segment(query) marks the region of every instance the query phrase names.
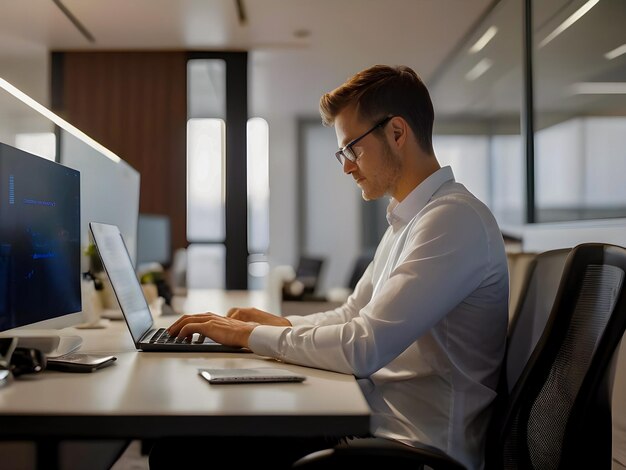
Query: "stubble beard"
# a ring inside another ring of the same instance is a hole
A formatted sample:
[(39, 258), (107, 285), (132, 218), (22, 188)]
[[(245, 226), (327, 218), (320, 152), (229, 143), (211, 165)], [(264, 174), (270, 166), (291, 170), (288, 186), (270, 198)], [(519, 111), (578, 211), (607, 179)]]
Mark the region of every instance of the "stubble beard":
[[(373, 188), (373, 192), (366, 193), (366, 188), (362, 188), (362, 198), (366, 201), (378, 199), (382, 197), (386, 194), (390, 194), (394, 192), (401, 175), (401, 161), (400, 156), (394, 153), (386, 140), (383, 140), (383, 170), (376, 179), (377, 187)], [(367, 185), (369, 180), (365, 180)]]

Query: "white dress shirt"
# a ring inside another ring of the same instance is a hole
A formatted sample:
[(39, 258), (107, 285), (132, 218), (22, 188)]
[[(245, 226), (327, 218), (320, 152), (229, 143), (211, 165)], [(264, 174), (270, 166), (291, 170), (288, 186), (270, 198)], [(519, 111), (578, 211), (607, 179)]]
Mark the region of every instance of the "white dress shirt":
[(460, 184), (455, 182), (451, 167), (443, 167), (420, 184), (401, 202), (391, 199), (387, 212), (389, 226), (378, 247), (373, 260), (346, 303), (335, 310), (303, 316), (289, 316), (292, 327), (257, 326), (250, 336), (249, 345), (253, 352), (287, 362), (355, 375), (372, 410), (371, 434), (407, 443), (423, 442), (439, 448), (470, 468), (483, 468), (486, 429), (504, 352), (508, 318), (508, 271), (502, 235), (489, 209)]

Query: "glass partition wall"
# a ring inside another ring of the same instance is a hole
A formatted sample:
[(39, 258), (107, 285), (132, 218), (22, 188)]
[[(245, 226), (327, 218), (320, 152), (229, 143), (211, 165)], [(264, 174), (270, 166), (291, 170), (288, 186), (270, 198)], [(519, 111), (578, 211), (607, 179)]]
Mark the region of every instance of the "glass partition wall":
[(618, 0), (502, 0), (494, 4), (454, 53), (429, 82), (436, 113), (434, 147), (442, 164), (451, 164), (458, 179), (490, 206), (504, 231), (516, 234), (524, 223), (626, 217), (626, 187), (622, 179), (626, 171), (626, 27), (626, 2)]
[(622, 217), (626, 215), (626, 121), (626, 2), (619, 0), (534, 1), (533, 6), (533, 52), (535, 87), (535, 113), (536, 213), (538, 222), (543, 222)]
[(501, 0), (492, 7), (459, 47), (456, 52), (433, 77), (430, 85), (436, 114), (434, 132), (434, 149), (442, 165), (451, 165), (458, 180), (490, 207), (502, 227), (515, 227), (525, 222), (525, 165), (521, 118), (524, 100), (523, 35), (523, 9), (520, 0)]

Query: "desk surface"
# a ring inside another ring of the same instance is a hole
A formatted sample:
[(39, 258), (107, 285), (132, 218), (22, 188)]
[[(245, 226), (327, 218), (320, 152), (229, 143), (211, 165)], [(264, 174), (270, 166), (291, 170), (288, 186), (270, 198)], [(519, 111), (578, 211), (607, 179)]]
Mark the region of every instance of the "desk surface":
[[(118, 359), (114, 365), (89, 374), (49, 371), (15, 380), (11, 385), (0, 390), (0, 437), (16, 438), (45, 436), (95, 438), (144, 438), (186, 435), (258, 435), (291, 436), (364, 434), (368, 433), (369, 409), (353, 376), (286, 364), (251, 354), (215, 353), (161, 353), (136, 351), (125, 324), (121, 321), (112, 321), (108, 328), (100, 330), (67, 330), (83, 337), (82, 352), (114, 354)], [(211, 385), (198, 375), (197, 369), (208, 367), (278, 367), (300, 372), (308, 377), (304, 383), (291, 383)], [(264, 298), (261, 292), (191, 291), (182, 305), (185, 312), (213, 311), (221, 314), (233, 306), (264, 306)], [(156, 318), (157, 324), (165, 326), (173, 321), (172, 317)]]

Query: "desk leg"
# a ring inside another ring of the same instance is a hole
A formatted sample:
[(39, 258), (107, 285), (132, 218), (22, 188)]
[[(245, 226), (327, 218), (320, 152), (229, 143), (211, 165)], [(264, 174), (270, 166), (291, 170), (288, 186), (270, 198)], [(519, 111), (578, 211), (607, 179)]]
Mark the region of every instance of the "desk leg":
[(36, 466), (37, 470), (59, 470), (59, 441), (55, 439), (48, 439), (44, 440), (40, 440), (36, 442)]

